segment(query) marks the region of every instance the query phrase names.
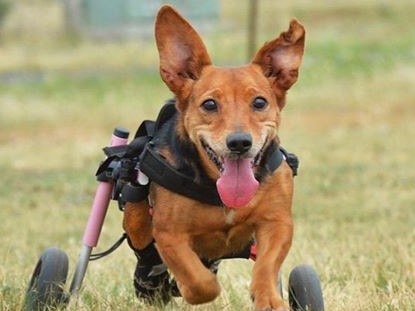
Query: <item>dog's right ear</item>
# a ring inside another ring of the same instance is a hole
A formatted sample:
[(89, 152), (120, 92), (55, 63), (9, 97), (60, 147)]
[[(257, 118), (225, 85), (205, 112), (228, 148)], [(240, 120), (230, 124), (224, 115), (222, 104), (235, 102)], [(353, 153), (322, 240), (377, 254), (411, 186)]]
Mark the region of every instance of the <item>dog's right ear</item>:
[(155, 27), (155, 36), (160, 59), (160, 73), (163, 80), (169, 88), (178, 98), (179, 109), (184, 109), (179, 104), (185, 102), (190, 93), (191, 87), (194, 81), (199, 79), (203, 67), (212, 64), (204, 44), (198, 33), (193, 28), (177, 11), (170, 6), (166, 5), (159, 10), (156, 20)]

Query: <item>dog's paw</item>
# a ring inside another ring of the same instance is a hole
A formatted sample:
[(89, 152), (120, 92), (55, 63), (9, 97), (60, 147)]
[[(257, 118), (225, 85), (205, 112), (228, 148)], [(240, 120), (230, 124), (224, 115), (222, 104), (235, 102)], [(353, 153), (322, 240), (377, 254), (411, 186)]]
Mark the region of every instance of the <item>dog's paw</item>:
[(209, 277), (204, 279), (200, 279), (195, 282), (191, 284), (183, 284), (177, 283), (181, 294), (184, 299), (190, 304), (200, 304), (209, 302), (215, 299), (220, 293), (220, 287), (218, 282), (216, 278), (213, 274), (209, 272), (210, 273)]
[(269, 293), (265, 291), (256, 291), (251, 294), (255, 307), (255, 311), (290, 311), (289, 307), (282, 299), (279, 295), (273, 293)]
[(290, 311), (290, 309), (283, 301), (282, 306), (257, 306), (259, 305), (255, 304), (255, 310), (258, 311)]

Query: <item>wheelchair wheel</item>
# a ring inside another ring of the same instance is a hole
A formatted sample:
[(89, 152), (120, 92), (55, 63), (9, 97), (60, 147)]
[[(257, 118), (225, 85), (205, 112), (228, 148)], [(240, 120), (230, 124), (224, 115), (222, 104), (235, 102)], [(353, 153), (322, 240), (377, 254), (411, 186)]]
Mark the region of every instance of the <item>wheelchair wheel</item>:
[(314, 268), (308, 265), (301, 265), (294, 268), (290, 274), (289, 279), (289, 302), (290, 306), (293, 311), (324, 311), (324, 304), (321, 286), (319, 278)]
[(65, 252), (62, 251), (57, 248), (48, 248), (41, 254), (33, 273), (26, 293), (24, 310), (28, 311), (43, 310), (48, 310), (56, 307), (65, 305), (68, 301), (68, 297), (64, 292), (63, 288), (66, 281), (68, 270), (68, 258)]

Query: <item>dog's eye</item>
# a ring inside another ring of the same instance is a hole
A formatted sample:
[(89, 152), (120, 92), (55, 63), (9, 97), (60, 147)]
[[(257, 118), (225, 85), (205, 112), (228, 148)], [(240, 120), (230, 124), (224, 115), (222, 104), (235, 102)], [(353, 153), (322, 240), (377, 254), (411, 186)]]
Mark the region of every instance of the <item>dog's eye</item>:
[(218, 110), (218, 106), (216, 102), (212, 99), (207, 99), (209, 100), (205, 100), (201, 105), (202, 108), (206, 111), (210, 112), (214, 112)]
[(256, 97), (253, 101), (252, 105), (253, 105), (254, 110), (264, 110), (267, 106), (268, 104), (266, 100), (262, 97)]

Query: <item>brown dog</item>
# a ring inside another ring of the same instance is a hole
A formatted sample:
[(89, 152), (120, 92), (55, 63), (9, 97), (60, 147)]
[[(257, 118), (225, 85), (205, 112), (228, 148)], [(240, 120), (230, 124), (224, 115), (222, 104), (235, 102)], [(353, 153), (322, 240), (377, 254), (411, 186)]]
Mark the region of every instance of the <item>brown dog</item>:
[[(267, 157), (269, 150), (280, 144), (277, 134), (280, 121), (280, 113), (285, 104), (286, 91), (296, 82), (304, 48), (305, 30), (296, 20), (291, 21), (289, 30), (267, 43), (258, 51), (249, 65), (236, 68), (220, 68), (213, 66), (202, 40), (189, 23), (170, 6), (163, 6), (158, 13), (155, 26), (156, 39), (160, 57), (160, 72), (163, 80), (176, 97), (177, 116), (165, 124), (153, 141), (154, 150), (176, 169), (191, 176), (195, 184), (208, 180), (215, 182), (222, 204), (215, 206), (175, 193), (156, 183), (151, 183), (149, 200), (138, 203), (127, 203), (125, 207), (124, 227), (129, 238), (130, 244), (138, 253), (154, 240), (162, 260), (174, 276), (181, 294), (186, 301), (192, 304), (206, 303), (219, 296), (220, 288), (215, 275), (200, 260), (214, 260), (240, 252), (254, 238), (257, 244), (257, 257), (254, 267), (250, 291), (257, 310), (288, 310), (275, 285), (278, 272), (291, 244), (293, 229), (291, 210), (293, 187), (293, 172), (284, 160), (275, 170), (267, 170)], [(153, 209), (153, 217), (149, 216), (149, 201)]]

